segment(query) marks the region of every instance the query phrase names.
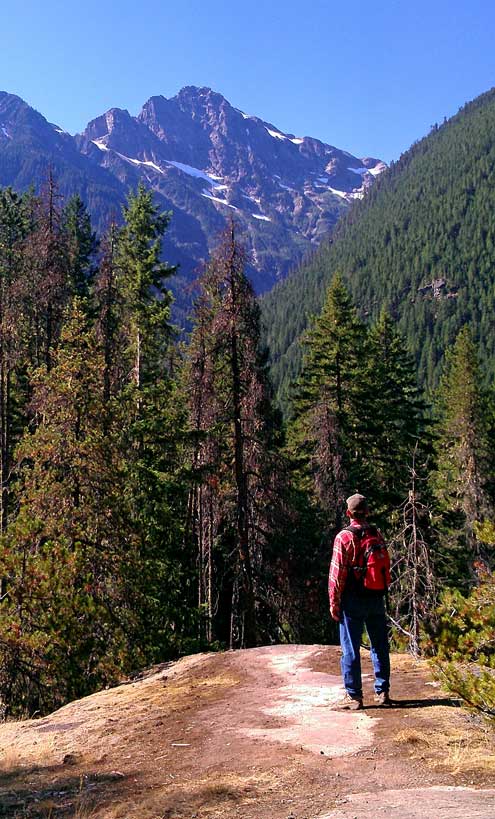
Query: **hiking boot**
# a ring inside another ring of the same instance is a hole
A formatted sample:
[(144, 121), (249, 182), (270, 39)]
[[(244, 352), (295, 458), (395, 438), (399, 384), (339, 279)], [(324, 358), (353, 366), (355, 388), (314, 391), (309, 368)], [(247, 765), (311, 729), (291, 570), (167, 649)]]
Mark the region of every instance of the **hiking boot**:
[(347, 711), (362, 710), (364, 706), (363, 705), (363, 699), (360, 697), (352, 697), (350, 694), (346, 693), (341, 700), (331, 704), (331, 709), (338, 711)]
[(375, 703), (380, 706), (391, 706), (392, 704), (389, 693), (384, 691), (384, 692), (375, 693), (374, 700)]

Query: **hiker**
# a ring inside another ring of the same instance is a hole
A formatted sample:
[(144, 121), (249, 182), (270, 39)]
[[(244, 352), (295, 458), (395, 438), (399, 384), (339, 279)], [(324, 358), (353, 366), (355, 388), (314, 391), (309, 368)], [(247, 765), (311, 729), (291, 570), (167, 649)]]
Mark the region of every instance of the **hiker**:
[(328, 581), (330, 612), (333, 619), (339, 623), (340, 641), (342, 652), (341, 667), (345, 691), (343, 699), (332, 706), (336, 710), (361, 710), (363, 706), (360, 649), (363, 631), (366, 626), (371, 646), (371, 655), (374, 671), (375, 702), (382, 706), (389, 706), (390, 668), (389, 646), (386, 620), (385, 597), (390, 578), (390, 561), (381, 533), (368, 522), (369, 511), (366, 499), (362, 494), (355, 494), (347, 499), (347, 515), (350, 519), (350, 525), (337, 534), (334, 543)]

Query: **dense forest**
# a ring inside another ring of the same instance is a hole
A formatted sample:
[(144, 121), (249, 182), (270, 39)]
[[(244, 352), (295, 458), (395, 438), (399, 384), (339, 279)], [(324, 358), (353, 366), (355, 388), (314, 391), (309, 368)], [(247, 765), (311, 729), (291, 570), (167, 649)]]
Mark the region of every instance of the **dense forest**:
[(449, 345), (432, 407), (425, 404), (418, 387), (415, 363), (386, 303), (371, 324), (364, 322), (342, 277), (336, 275), (328, 288), (322, 311), (305, 337), (301, 374), (294, 385), (290, 419), (286, 423), (274, 404), (260, 322), (260, 309), (245, 273), (246, 258), (233, 221), (199, 277), (188, 339), (178, 337), (171, 323), (168, 281), (175, 268), (162, 260), (162, 243), (171, 215), (160, 214), (143, 185), (130, 195), (121, 220), (98, 241), (80, 197), (62, 203), (52, 177), (40, 196), (0, 190), (0, 702), (4, 716), (40, 713), (114, 682), (141, 667), (200, 649), (236, 648), (283, 641), (334, 641), (337, 634), (328, 614), (326, 579), (333, 537), (342, 525), (346, 495), (363, 491), (390, 544), (394, 562), (390, 614), (396, 646), (434, 655), (438, 675), (475, 707), (494, 716), (493, 606), (493, 565), (495, 484), (493, 398), (484, 388), (477, 342), (466, 323)]
[(355, 203), (348, 214), (341, 219), (331, 238), (299, 270), (269, 293), (263, 301), (263, 316), (273, 363), (272, 374), (282, 405), (287, 409), (291, 382), (301, 369), (302, 349), (299, 340), (311, 317), (321, 310), (326, 288), (336, 271), (342, 275), (363, 318), (375, 321), (384, 305), (396, 321), (416, 361), (421, 385), (429, 390), (438, 384), (444, 352), (454, 341), (462, 326), (468, 322), (479, 345), (484, 377), (494, 380), (495, 335), (492, 317), (495, 304), (495, 90), (491, 90), (467, 105), (454, 117), (440, 126), (435, 125), (428, 136), (416, 143), (369, 188), (363, 200)]

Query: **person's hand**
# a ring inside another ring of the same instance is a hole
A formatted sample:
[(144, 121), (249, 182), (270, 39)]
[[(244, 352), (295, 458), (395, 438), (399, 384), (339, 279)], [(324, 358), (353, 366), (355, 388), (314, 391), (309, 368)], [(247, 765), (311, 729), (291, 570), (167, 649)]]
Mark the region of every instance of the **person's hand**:
[(340, 618), (340, 612), (334, 607), (330, 607), (330, 612), (331, 616), (334, 621), (339, 622)]

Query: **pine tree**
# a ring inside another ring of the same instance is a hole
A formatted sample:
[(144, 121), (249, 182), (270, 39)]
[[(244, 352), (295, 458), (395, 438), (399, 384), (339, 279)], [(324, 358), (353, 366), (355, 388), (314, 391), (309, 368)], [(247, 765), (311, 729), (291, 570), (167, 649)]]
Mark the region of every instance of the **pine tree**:
[(426, 407), (419, 394), (415, 364), (389, 313), (384, 308), (379, 319), (369, 332), (368, 341), (369, 352), (368, 371), (364, 377), (371, 389), (367, 400), (373, 410), (373, 436), (370, 440), (369, 456), (373, 461), (374, 484), (374, 512), (386, 518), (392, 510), (403, 503), (409, 492), (410, 469), (413, 459), (415, 472), (431, 450), (431, 437), (425, 417)]
[(98, 245), (96, 234), (92, 231), (90, 215), (80, 196), (76, 193), (69, 200), (63, 210), (62, 217), (62, 228), (65, 232), (68, 248), (68, 274), (72, 294), (85, 298), (89, 297), (89, 292), (95, 270), (94, 261)]
[(6, 531), (9, 509), (9, 492), (13, 467), (12, 454), (15, 441), (20, 433), (20, 416), (23, 411), (26, 398), (22, 382), (22, 376), (26, 363), (22, 329), (22, 303), (18, 295), (22, 289), (23, 257), (23, 246), (29, 227), (27, 198), (19, 196), (10, 189), (0, 190), (0, 488), (0, 529), (2, 533)]
[(107, 403), (111, 397), (116, 397), (123, 388), (126, 382), (127, 371), (125, 357), (124, 299), (118, 287), (116, 259), (116, 251), (118, 240), (118, 230), (114, 222), (101, 242), (102, 254), (99, 265), (94, 278), (92, 300), (96, 323), (96, 332), (102, 348), (104, 357), (104, 396)]
[(42, 365), (33, 375), (32, 413), (40, 420), (34, 432), (27, 429), (17, 449), (20, 473), (17, 491), (19, 511), (5, 535), (1, 552), (2, 571), (7, 580), (7, 593), (0, 609), (1, 698), (10, 709), (46, 710), (115, 680), (123, 672), (140, 659), (140, 646), (130, 641), (136, 615), (132, 598), (132, 579), (138, 571), (136, 534), (131, 524), (125, 494), (125, 472), (118, 446), (120, 423), (103, 420), (108, 411), (103, 400), (103, 362), (80, 302), (76, 300), (67, 320), (49, 371)]
[(330, 286), (322, 313), (314, 322), (305, 342), (306, 349), (301, 376), (296, 386), (292, 407), (292, 419), (289, 429), (290, 450), (296, 466), (299, 485), (312, 496), (318, 508), (324, 512), (328, 528), (339, 527), (341, 511), (346, 495), (358, 490), (373, 497), (373, 486), (371, 465), (367, 455), (374, 432), (374, 409), (370, 404), (365, 378), (367, 369), (366, 331), (359, 319), (340, 277), (336, 276)]
[(196, 442), (193, 457), (195, 484), (190, 503), (191, 524), (198, 549), (200, 572), (199, 602), (206, 607), (208, 638), (224, 639), (232, 646), (250, 646), (255, 644), (263, 627), (262, 609), (268, 610), (266, 585), (268, 560), (267, 551), (274, 520), (281, 505), (280, 490), (283, 471), (276, 457), (277, 425), (271, 406), (265, 359), (260, 350), (259, 311), (252, 288), (244, 273), (245, 255), (236, 238), (235, 227), (231, 222), (200, 281), (201, 292), (193, 318), (195, 326), (188, 351), (188, 383), (190, 423)]
[(162, 261), (163, 236), (169, 222), (169, 215), (159, 213), (153, 202), (153, 194), (140, 184), (136, 193), (130, 195), (124, 211), (125, 224), (118, 233), (110, 231), (96, 287), (99, 310), (97, 322), (105, 358), (105, 395), (117, 401), (121, 409), (122, 427), (121, 447), (126, 456), (126, 492), (134, 524), (139, 536), (139, 572), (134, 580), (139, 620), (134, 638), (141, 645), (148, 662), (155, 662), (176, 654), (191, 633), (196, 611), (189, 594), (190, 577), (195, 569), (189, 567), (183, 532), (187, 501), (187, 487), (184, 475), (184, 408), (177, 400), (176, 387), (171, 370), (173, 328), (170, 323), (171, 296), (165, 281), (176, 270)]
[(166, 279), (176, 272), (176, 268), (168, 265), (161, 260), (163, 235), (170, 221), (170, 214), (160, 214), (153, 202), (153, 193), (140, 183), (136, 194), (130, 193), (124, 212), (125, 223), (119, 234), (115, 259), (118, 288), (123, 304), (125, 330), (127, 337), (127, 353), (132, 371), (132, 381), (138, 390), (151, 381), (162, 371), (170, 340), (170, 310), (171, 296), (166, 284)]
[(490, 491), (494, 476), (493, 453), (489, 445), (489, 408), (487, 396), (484, 389), (477, 352), (469, 329), (466, 325), (459, 334), (454, 345), (447, 353), (443, 372), (435, 403), (435, 414), (437, 419), (436, 468), (432, 476), (432, 485), (441, 514), (444, 541), (449, 549), (460, 550), (459, 556), (463, 564), (482, 552), (482, 544), (476, 535), (475, 523), (491, 516), (493, 512), (493, 504)]
[(57, 185), (51, 171), (40, 198), (32, 200), (31, 227), (25, 243), (23, 256), (25, 265), (22, 294), (24, 316), (26, 324), (26, 342), (29, 346), (29, 359), (36, 367), (43, 363), (49, 369), (60, 331), (64, 309), (68, 302), (70, 294), (68, 272), (69, 268), (67, 235), (64, 229)]
[[(447, 689), (462, 699), (467, 706), (491, 720), (495, 720), (495, 654), (493, 636), (495, 628), (495, 574), (490, 572), (481, 563), (476, 566), (476, 585), (466, 597), (457, 589), (447, 589), (442, 596), (441, 604), (436, 612), (436, 621), (431, 629), (431, 647), (435, 655), (431, 664), (436, 676)], [(495, 546), (495, 530), (492, 524), (485, 527), (483, 538), (486, 543)]]

